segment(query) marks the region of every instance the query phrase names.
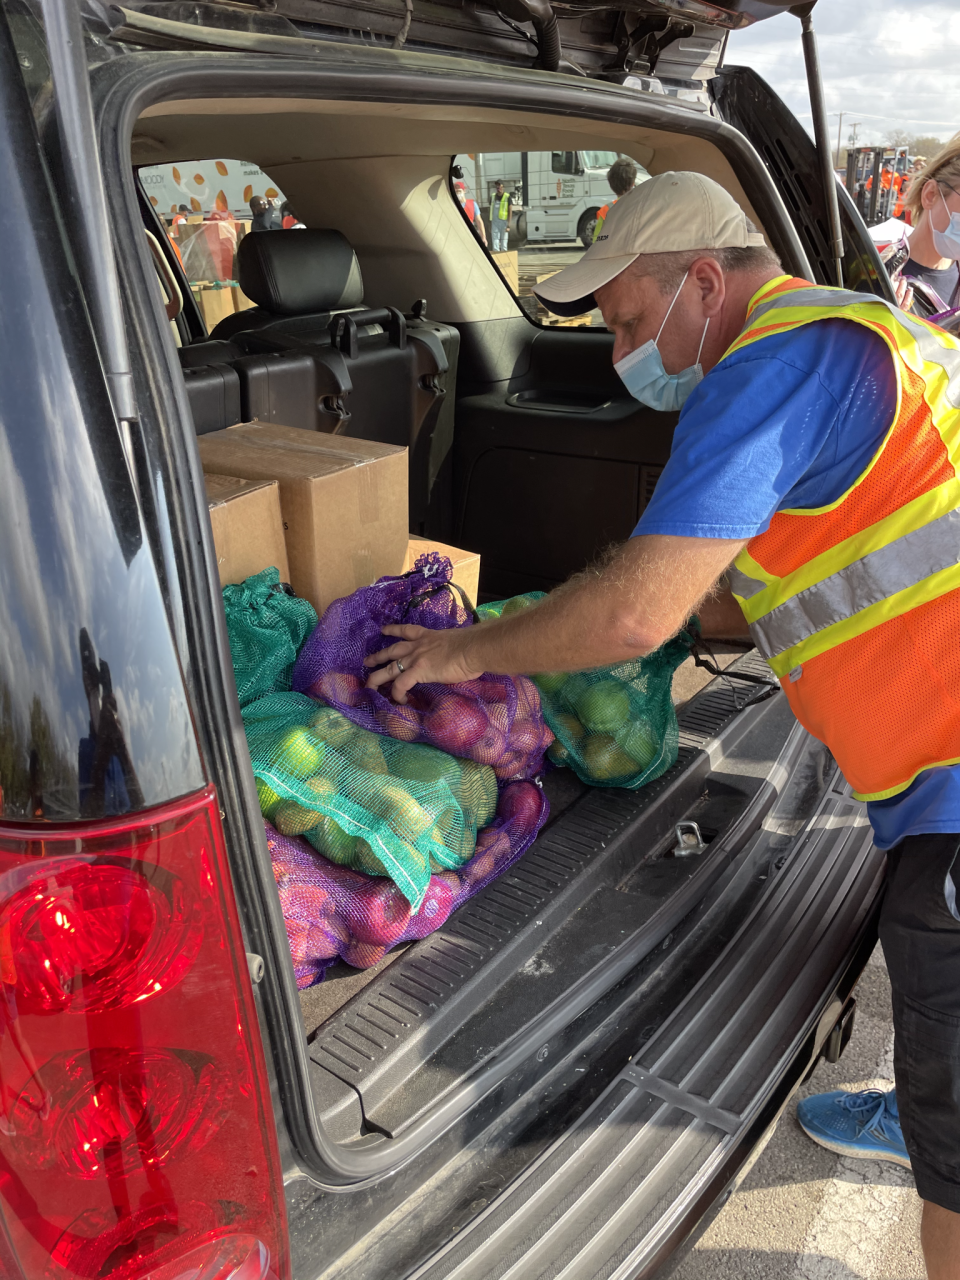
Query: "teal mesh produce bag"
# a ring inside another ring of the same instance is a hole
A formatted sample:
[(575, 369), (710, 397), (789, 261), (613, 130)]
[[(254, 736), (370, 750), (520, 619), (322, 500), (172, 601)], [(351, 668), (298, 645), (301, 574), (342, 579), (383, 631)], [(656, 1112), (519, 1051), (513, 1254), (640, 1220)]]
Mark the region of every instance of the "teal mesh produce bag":
[[(532, 679), (539, 689), (544, 716), (556, 739), (547, 756), (555, 764), (572, 768), (582, 781), (590, 785), (637, 789), (658, 777), (676, 761), (678, 750), (678, 726), (672, 700), (672, 676), (690, 652), (695, 636), (683, 631), (660, 648), (642, 658), (604, 668), (571, 674), (553, 673), (533, 674)], [(528, 608), (545, 596), (541, 591), (478, 607), (481, 618), (502, 617)]]
[(452, 757), (434, 747), (395, 740), (356, 726), (339, 712), (299, 693), (274, 693), (246, 706), (242, 714), (263, 815), (285, 836), (302, 835), (330, 861), (372, 875), (390, 877), (414, 908), (420, 905), (433, 873), (456, 870), (473, 855), (478, 829), (492, 822), (497, 806), (497, 780), (491, 767)]
[(317, 623), (317, 614), (310, 602), (289, 594), (280, 582), (278, 569), (271, 567), (239, 584), (223, 587), (223, 598), (229, 643), (240, 705), (244, 706), (268, 693), (289, 691), (293, 666), (300, 648)]

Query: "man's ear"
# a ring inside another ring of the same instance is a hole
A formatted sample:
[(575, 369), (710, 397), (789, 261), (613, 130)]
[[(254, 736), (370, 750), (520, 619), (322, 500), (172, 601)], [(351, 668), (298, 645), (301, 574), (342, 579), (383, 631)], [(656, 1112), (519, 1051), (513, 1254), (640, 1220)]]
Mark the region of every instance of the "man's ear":
[(719, 314), (722, 308), (725, 296), (725, 281), (723, 271), (716, 259), (704, 256), (693, 263), (690, 269), (690, 274), (700, 291), (704, 315), (710, 319)]

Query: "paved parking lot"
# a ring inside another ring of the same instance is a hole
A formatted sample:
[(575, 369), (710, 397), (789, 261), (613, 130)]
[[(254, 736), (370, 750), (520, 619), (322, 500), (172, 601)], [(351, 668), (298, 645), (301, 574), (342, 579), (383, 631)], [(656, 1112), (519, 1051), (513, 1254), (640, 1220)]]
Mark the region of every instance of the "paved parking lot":
[[(925, 1275), (919, 1241), (920, 1206), (910, 1172), (892, 1164), (836, 1157), (810, 1141), (796, 1123), (792, 1102), (767, 1147), (734, 1196), (674, 1274), (671, 1280), (922, 1280)], [(852, 1041), (839, 1065), (821, 1064), (801, 1093), (806, 1094), (838, 1088), (891, 1087), (893, 1071), (889, 983), (879, 947), (874, 953), (858, 989), (857, 1023)]]

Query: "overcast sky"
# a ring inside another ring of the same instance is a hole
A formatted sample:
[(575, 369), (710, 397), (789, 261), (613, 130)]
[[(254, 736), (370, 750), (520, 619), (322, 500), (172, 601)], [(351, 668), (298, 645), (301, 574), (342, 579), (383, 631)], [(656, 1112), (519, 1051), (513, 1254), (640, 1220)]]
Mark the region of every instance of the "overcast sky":
[[(918, 135), (933, 135), (945, 140), (960, 128), (960, 4), (955, 0), (819, 0), (812, 14), (818, 39), (828, 113), (844, 112), (842, 141), (847, 142), (850, 122), (859, 121), (858, 143), (884, 142), (886, 129), (899, 127)], [(787, 103), (804, 125), (811, 126), (798, 19), (783, 14), (730, 35), (725, 61), (753, 66)], [(836, 140), (838, 120), (835, 114), (829, 118), (832, 136)]]

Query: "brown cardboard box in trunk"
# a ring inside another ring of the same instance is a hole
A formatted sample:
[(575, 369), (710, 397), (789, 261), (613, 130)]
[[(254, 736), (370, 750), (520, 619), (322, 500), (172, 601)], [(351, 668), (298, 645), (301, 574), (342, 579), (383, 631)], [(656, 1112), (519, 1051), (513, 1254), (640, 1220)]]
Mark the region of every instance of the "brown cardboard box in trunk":
[(282, 522), (278, 486), (275, 481), (252, 481), (226, 475), (205, 473), (204, 477), (221, 585), (238, 583), (270, 566), (277, 567), (281, 582), (288, 582), (290, 575)]
[(212, 472), (257, 480), (277, 479), (293, 590), (310, 601), (321, 615), (329, 603), (385, 575), (401, 573), (408, 545), (408, 465), (406, 448), (265, 423), (253, 423), (203, 435), (196, 440), (203, 467)]
[(479, 584), (480, 554), (462, 550), (439, 542), (412, 536), (409, 541), (403, 572), (413, 569), (418, 556), (434, 551), (450, 559), (453, 567), (452, 581), (464, 590), (472, 605), (476, 607)]

